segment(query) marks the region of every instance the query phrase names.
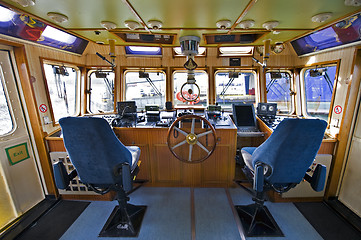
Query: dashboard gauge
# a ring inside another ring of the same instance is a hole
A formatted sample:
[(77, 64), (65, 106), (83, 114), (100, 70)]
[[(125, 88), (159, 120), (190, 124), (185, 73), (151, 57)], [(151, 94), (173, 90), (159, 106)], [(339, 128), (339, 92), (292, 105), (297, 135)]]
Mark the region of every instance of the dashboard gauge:
[(285, 47), (283, 43), (276, 43), (275, 45), (271, 47), (272, 51), (276, 54), (277, 54), (281, 53), (284, 49)]

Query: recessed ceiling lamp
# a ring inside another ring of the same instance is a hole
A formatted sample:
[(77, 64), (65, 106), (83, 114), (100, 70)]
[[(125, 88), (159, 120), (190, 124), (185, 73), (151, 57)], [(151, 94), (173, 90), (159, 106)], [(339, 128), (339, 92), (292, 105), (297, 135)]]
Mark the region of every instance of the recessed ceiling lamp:
[(324, 13), (322, 13), (315, 15), (311, 18), (312, 22), (321, 23), (326, 21), (332, 17), (332, 13), (328, 12)]
[(148, 27), (152, 29), (153, 30), (158, 30), (162, 28), (162, 22), (157, 20), (151, 20), (147, 22)]
[(134, 30), (140, 27), (140, 24), (139, 23), (135, 21), (129, 20), (130, 21), (126, 21), (124, 22), (125, 26), (131, 30)]
[(224, 30), (231, 27), (231, 21), (229, 20), (221, 20), (217, 22), (216, 23), (217, 28), (222, 29), (220, 30)]
[(111, 30), (116, 28), (118, 26), (114, 23), (109, 21), (103, 21), (100, 23), (102, 27), (103, 27), (107, 30)]
[(239, 26), (243, 29), (248, 29), (254, 26), (255, 22), (254, 20), (243, 20), (245, 21), (241, 21), (239, 24)]
[(48, 15), (47, 16), (53, 20), (54, 22), (58, 23), (62, 23), (68, 21), (68, 17), (66, 15), (54, 12), (50, 12), (46, 14)]
[(17, 3), (21, 5), (22, 7), (26, 7), (35, 5), (35, 0), (12, 0), (12, 1)]
[(279, 25), (279, 22), (277, 21), (268, 21), (270, 22), (266, 22), (261, 26), (263, 27), (267, 29), (267, 30), (271, 30)]
[(354, 6), (356, 7), (361, 6), (361, 0), (345, 0), (344, 4), (347, 6)]

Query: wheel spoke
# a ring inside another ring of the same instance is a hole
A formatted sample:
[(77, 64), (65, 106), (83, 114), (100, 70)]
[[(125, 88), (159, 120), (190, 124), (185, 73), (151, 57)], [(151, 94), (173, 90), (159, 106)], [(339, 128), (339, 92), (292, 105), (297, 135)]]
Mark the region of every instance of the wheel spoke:
[(205, 147), (198, 141), (196, 144), (209, 154), (211, 152)]
[(175, 126), (174, 127), (175, 131), (176, 130), (185, 136), (186, 136), (188, 135), (189, 134), (184, 131)]
[(181, 142), (172, 147), (172, 151), (173, 150), (178, 147), (186, 143), (186, 140), (185, 140)]
[(188, 161), (191, 162), (191, 159), (193, 146), (191, 143), (189, 146), (189, 154)]
[(195, 118), (192, 118), (191, 132), (192, 133), (194, 134), (195, 122)]
[(204, 132), (200, 134), (197, 135), (198, 138), (202, 137), (209, 134), (213, 133), (211, 129), (210, 131)]

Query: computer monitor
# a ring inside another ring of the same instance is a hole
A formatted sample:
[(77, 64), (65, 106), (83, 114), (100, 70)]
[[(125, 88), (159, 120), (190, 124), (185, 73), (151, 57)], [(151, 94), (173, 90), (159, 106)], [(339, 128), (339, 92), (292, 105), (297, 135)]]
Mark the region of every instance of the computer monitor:
[(121, 102), (117, 102), (117, 110), (119, 115), (135, 114), (137, 111), (136, 102), (134, 101), (123, 101)]
[(235, 123), (237, 127), (257, 127), (255, 113), (253, 104), (234, 104), (232, 105), (233, 109), (233, 116)]

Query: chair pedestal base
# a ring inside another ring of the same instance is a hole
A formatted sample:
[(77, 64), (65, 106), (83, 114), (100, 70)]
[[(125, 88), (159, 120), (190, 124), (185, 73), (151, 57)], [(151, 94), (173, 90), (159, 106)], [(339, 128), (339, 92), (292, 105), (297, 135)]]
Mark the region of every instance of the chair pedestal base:
[(247, 237), (269, 236), (276, 237), (280, 237), (284, 236), (281, 230), (273, 218), (267, 207), (262, 205), (256, 204), (249, 204), (251, 205), (240, 206), (242, 205), (235, 206), (236, 209), (244, 230)]
[(144, 215), (146, 210), (146, 206), (138, 206), (127, 204), (126, 211), (120, 209), (120, 207), (116, 206), (105, 224), (98, 237), (134, 237), (138, 236)]

